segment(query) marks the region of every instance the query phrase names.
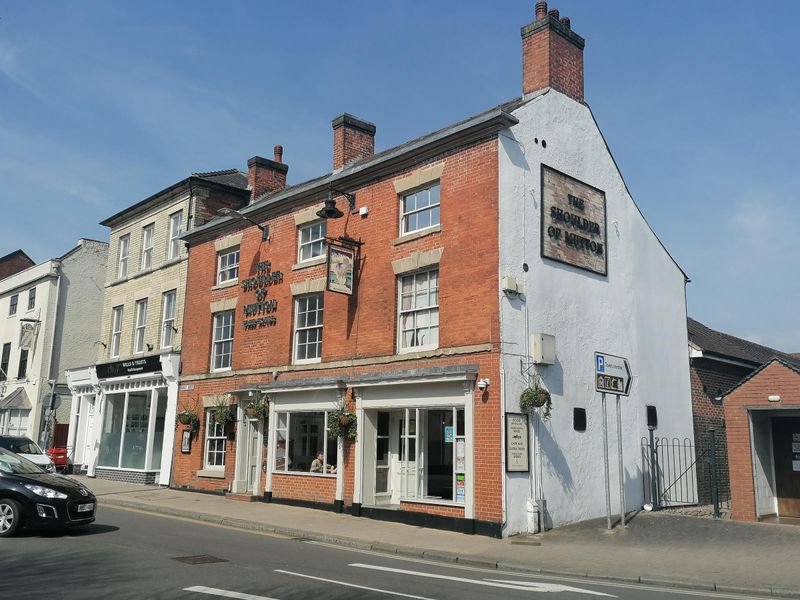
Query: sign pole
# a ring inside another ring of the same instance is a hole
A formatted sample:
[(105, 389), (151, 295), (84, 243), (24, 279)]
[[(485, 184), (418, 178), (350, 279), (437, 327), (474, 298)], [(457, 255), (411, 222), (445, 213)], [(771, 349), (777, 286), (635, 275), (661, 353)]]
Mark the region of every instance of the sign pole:
[(603, 419), (604, 460), (605, 488), (606, 502), (607, 524), (608, 530), (612, 529), (611, 510), (610, 478), (609, 469), (608, 435), (607, 411), (606, 404), (606, 394), (602, 392), (601, 396)]
[(616, 395), (617, 434), (618, 438), (618, 457), (619, 481), (620, 503), (621, 525), (626, 526), (625, 501), (625, 476), (623, 460), (622, 432), (621, 407), (620, 395)]

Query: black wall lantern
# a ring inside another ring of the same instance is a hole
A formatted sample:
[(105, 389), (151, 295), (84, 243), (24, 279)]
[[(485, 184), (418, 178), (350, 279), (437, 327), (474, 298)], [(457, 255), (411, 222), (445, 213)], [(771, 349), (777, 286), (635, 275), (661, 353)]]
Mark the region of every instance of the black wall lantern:
[(331, 188), (328, 192), (328, 196), (324, 204), (323, 208), (316, 212), (316, 215), (324, 219), (337, 219), (343, 217), (344, 213), (336, 207), (335, 195), (345, 196), (349, 203), (349, 209), (351, 213), (355, 212), (355, 195), (350, 193), (342, 192)]

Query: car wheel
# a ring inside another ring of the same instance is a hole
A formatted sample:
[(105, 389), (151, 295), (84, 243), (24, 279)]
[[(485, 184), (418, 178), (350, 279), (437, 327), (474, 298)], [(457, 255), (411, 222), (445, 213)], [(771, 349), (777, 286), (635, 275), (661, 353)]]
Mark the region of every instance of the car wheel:
[(18, 502), (10, 499), (0, 499), (0, 537), (10, 537), (16, 532), (21, 523), (22, 517), (22, 509)]

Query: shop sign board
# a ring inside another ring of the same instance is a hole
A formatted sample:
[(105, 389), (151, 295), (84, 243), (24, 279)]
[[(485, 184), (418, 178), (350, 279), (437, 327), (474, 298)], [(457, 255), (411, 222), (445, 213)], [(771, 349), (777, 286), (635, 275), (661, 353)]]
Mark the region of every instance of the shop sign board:
[(140, 358), (109, 363), (96, 364), (96, 369), (97, 377), (102, 379), (126, 376), (161, 371), (162, 367), (159, 354)]
[(622, 357), (598, 352), (594, 353), (595, 362), (595, 377), (596, 391), (618, 395), (628, 396), (630, 391), (632, 376), (629, 364), (627, 359)]
[(523, 413), (506, 413), (506, 437), (505, 435), (506, 469), (507, 472), (529, 472), (529, 434), (528, 415)]
[(589, 271), (607, 276), (607, 253), (606, 199), (604, 192), (543, 164), (541, 170), (541, 253), (542, 257), (571, 265)]

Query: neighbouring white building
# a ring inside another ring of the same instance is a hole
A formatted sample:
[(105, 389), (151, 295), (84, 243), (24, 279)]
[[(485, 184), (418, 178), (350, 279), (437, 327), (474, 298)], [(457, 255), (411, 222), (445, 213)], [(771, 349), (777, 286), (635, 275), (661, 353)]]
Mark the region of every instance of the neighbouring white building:
[(81, 238), (76, 246), (60, 258), (48, 260), (0, 280), (0, 434), (25, 435), (46, 444), (52, 440), (55, 433), (66, 426), (69, 416), (69, 397), (64, 371), (87, 360), (94, 355), (99, 326), (97, 315), (102, 302), (102, 286), (109, 244)]

